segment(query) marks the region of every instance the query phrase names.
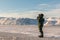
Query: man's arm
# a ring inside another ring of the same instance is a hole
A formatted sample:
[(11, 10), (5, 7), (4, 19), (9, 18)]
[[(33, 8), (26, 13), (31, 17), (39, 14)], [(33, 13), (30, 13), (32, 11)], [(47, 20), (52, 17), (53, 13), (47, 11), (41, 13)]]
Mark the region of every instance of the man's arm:
[(37, 20), (39, 20), (40, 19), (38, 15)]

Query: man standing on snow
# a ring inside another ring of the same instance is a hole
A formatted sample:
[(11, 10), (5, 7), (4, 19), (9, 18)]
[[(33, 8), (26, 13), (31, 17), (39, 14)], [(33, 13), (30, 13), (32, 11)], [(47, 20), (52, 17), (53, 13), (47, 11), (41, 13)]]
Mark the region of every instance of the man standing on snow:
[(39, 14), (37, 18), (38, 22), (39, 33), (40, 31), (41, 35), (39, 35), (39, 37), (43, 37), (43, 30), (42, 30), (44, 23), (44, 17), (43, 19), (44, 15), (45, 14)]

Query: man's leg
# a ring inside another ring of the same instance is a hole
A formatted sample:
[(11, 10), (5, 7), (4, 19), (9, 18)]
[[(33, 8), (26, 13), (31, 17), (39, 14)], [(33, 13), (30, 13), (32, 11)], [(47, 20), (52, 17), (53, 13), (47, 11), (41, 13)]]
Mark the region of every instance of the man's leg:
[(43, 31), (41, 26), (40, 31), (42, 38), (43, 36)]
[(42, 34), (38, 37), (43, 37), (43, 29), (42, 31), (43, 25), (40, 25), (40, 32)]

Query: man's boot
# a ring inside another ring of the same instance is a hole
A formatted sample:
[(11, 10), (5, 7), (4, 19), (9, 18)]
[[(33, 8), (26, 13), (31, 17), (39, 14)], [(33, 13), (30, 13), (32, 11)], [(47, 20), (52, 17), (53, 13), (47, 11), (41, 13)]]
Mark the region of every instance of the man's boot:
[(40, 38), (43, 38), (43, 35), (39, 35)]

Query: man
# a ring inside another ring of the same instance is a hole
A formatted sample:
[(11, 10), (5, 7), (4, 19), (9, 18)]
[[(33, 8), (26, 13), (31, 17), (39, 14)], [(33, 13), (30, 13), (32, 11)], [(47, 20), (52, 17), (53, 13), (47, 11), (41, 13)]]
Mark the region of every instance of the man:
[(44, 17), (43, 19), (44, 15), (45, 14), (39, 14), (37, 18), (38, 22), (39, 32), (42, 34), (38, 36), (41, 37), (43, 37), (43, 30), (42, 30), (44, 23)]

